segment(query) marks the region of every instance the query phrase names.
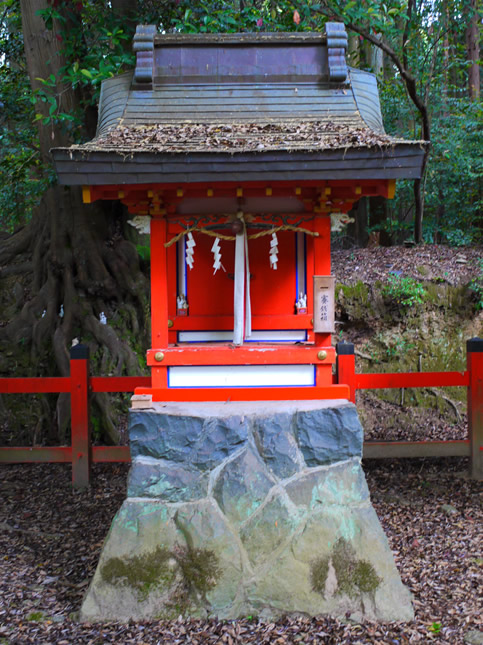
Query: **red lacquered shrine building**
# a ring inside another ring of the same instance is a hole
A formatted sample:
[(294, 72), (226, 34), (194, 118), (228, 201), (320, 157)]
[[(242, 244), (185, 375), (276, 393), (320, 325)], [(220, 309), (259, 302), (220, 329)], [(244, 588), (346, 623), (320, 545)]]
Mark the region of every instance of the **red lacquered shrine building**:
[(139, 26), (134, 40), (137, 62), (135, 70), (102, 83), (97, 136), (91, 143), (52, 151), (60, 183), (83, 186), (84, 201), (120, 199), (151, 236), (151, 288), (152, 346), (147, 356), (152, 373), (152, 387), (137, 390), (137, 394), (151, 394), (153, 401), (348, 399), (348, 386), (333, 384), (334, 349), (331, 342), (334, 320), (334, 293), (330, 262), (330, 234), (360, 197), (372, 195), (393, 198), (396, 179), (420, 177), (425, 144), (394, 139), (384, 133), (375, 75), (345, 66), (346, 34), (342, 24), (328, 22), (325, 33), (157, 34), (154, 26)]

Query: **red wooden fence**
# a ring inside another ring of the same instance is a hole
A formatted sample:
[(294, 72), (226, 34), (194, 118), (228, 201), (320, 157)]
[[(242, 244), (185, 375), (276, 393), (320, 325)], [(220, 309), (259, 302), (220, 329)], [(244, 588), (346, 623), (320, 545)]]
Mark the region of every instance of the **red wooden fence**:
[[(0, 447), (0, 463), (67, 462), (72, 464), (72, 480), (75, 487), (83, 487), (89, 485), (90, 467), (92, 463), (105, 462), (130, 462), (129, 446), (92, 446), (90, 441), (89, 418), (89, 392), (133, 392), (136, 387), (150, 387), (151, 377), (90, 377), (88, 348), (80, 344), (71, 349), (70, 377), (18, 378), (0, 378), (0, 393), (55, 393), (66, 392), (71, 394), (71, 446), (41, 447)], [(355, 368), (354, 346), (350, 343), (337, 343), (337, 370), (333, 383), (349, 384), (351, 392), (351, 399), (354, 403), (356, 389), (456, 386), (466, 387), (468, 394), (468, 439), (459, 441), (387, 442), (364, 442), (364, 456), (373, 458), (392, 457), (417, 457), (470, 456), (470, 475), (477, 479), (483, 479), (483, 339), (475, 338), (467, 341), (467, 369), (463, 372), (442, 372), (383, 374), (356, 374)]]
[(365, 374), (356, 374), (355, 368), (354, 346), (350, 343), (337, 343), (337, 382), (348, 384), (350, 388), (350, 400), (355, 403), (355, 394), (357, 389), (377, 389), (394, 388), (460, 386), (467, 387), (468, 439), (457, 441), (388, 442), (364, 442), (364, 456), (373, 458), (386, 457), (417, 457), (470, 456), (470, 473), (473, 478), (483, 479), (483, 339), (474, 338), (467, 341), (467, 369), (463, 372), (433, 372)]

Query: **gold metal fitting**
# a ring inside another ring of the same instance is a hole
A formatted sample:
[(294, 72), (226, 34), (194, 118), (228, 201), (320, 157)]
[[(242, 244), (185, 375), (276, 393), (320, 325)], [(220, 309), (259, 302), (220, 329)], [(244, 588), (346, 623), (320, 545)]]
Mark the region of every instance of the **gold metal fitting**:
[(168, 328), (172, 328), (174, 325), (173, 321), (170, 319), (169, 318), (167, 324)]
[(158, 362), (159, 362), (163, 361), (164, 357), (164, 353), (162, 352), (156, 352), (154, 356), (154, 359)]
[(327, 357), (327, 352), (324, 350), (322, 350), (317, 353), (317, 358), (320, 360), (325, 360)]

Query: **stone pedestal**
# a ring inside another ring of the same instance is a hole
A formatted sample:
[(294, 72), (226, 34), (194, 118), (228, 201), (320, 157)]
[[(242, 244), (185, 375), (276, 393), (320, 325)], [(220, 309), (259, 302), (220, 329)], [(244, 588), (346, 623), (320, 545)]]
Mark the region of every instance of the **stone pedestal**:
[(133, 461), (128, 483), (128, 496), (114, 520), (93, 580), (80, 611), (82, 620), (118, 620), (177, 617), (181, 614), (229, 619), (250, 615), (272, 618), (285, 614), (328, 615), (385, 620), (408, 620), (413, 617), (409, 592), (402, 584), (387, 542), (370, 500), (361, 462), (363, 432), (354, 406), (346, 401), (154, 404), (153, 409), (130, 412), (129, 433)]

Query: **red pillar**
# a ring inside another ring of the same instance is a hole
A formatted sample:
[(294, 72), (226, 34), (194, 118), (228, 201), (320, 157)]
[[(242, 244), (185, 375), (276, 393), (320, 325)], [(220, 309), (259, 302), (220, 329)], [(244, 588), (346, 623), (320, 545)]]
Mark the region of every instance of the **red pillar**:
[(349, 386), (350, 390), (350, 401), (355, 404), (355, 360), (354, 347), (353, 343), (341, 342), (336, 344), (336, 351), (337, 355), (336, 359), (337, 379), (337, 384), (345, 384)]
[(469, 383), (467, 397), (467, 405), (468, 427), (470, 446), (470, 476), (474, 479), (483, 480), (483, 339), (478, 338), (474, 338), (467, 341), (467, 368), (469, 375)]
[[(168, 291), (167, 268), (167, 250), (164, 245), (167, 240), (167, 223), (166, 218), (158, 218), (154, 217), (151, 221), (151, 319), (152, 349), (161, 349), (168, 347)], [(161, 366), (160, 360), (160, 367), (152, 367), (152, 385), (153, 389), (163, 388), (167, 387), (167, 368)]]
[(70, 353), (71, 401), (71, 434), (72, 456), (72, 483), (77, 488), (83, 488), (89, 485), (91, 458), (91, 450), (89, 420), (89, 348), (81, 343), (71, 348)]
[[(314, 266), (314, 275), (329, 276), (331, 271), (330, 241), (331, 237), (331, 224), (330, 215), (317, 215), (314, 220), (314, 229), (319, 235), (313, 238)], [(327, 369), (327, 365), (316, 365), (316, 384), (320, 386), (327, 385), (331, 382), (332, 376), (331, 371)], [(331, 347), (331, 334), (323, 333), (314, 333), (314, 342), (316, 347)]]

